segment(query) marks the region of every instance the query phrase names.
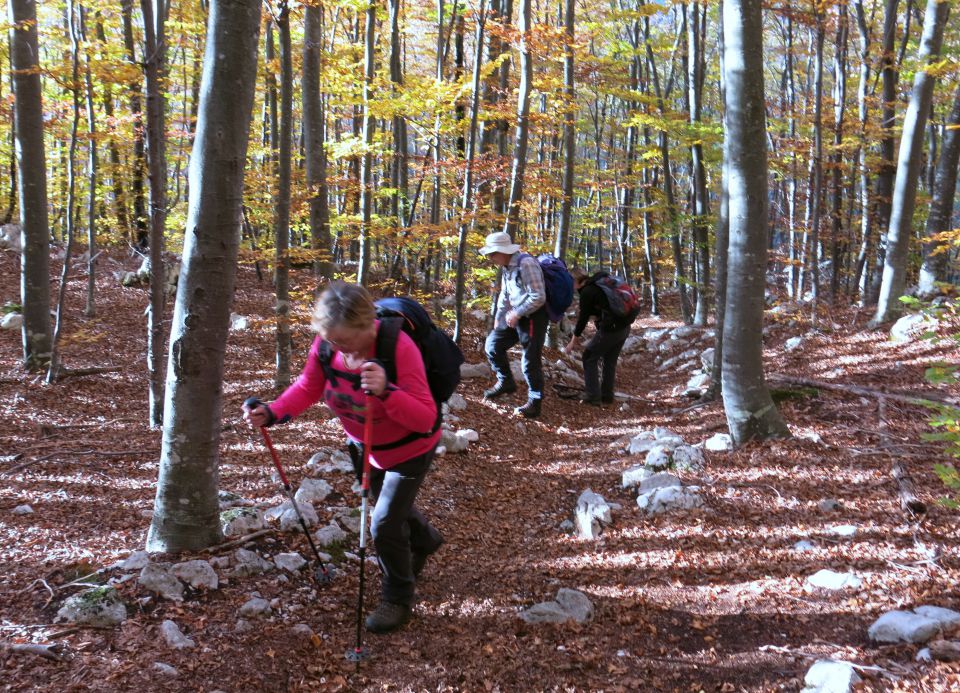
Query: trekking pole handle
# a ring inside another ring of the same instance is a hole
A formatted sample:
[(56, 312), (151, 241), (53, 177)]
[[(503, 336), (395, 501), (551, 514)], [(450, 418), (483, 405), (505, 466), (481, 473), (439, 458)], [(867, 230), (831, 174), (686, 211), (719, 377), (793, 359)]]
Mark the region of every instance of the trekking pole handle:
[[(282, 482), (285, 487), (289, 488), (290, 486), (276, 451), (273, 445), (271, 437), (269, 433), (265, 427), (260, 427), (260, 431), (271, 456), (273, 462)], [(261, 400), (256, 397), (250, 397), (243, 403), (247, 408), (252, 410), (264, 404)]]

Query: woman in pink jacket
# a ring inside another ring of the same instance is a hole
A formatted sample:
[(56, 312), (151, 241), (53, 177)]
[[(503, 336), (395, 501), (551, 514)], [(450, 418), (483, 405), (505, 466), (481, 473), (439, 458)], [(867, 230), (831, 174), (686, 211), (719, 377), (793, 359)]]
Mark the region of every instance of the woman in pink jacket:
[(409, 619), (414, 596), (415, 582), (426, 560), (444, 542), (440, 534), (414, 506), (416, 495), (433, 459), (440, 436), (437, 406), (428, 387), (421, 353), (411, 338), (400, 330), (394, 356), (396, 382), (388, 382), (386, 371), (376, 359), (375, 346), (380, 325), (371, 295), (362, 286), (338, 281), (331, 283), (317, 301), (311, 326), (318, 332), (301, 375), (275, 402), (244, 410), (244, 418), (255, 427), (287, 422), (321, 399), (338, 416), (346, 434), (356, 468), (360, 465), (365, 416), (373, 416), (373, 440), (370, 453), (372, 496), (377, 498), (370, 527), (382, 576), (380, 605), (365, 621), (367, 630), (381, 634), (399, 628)]

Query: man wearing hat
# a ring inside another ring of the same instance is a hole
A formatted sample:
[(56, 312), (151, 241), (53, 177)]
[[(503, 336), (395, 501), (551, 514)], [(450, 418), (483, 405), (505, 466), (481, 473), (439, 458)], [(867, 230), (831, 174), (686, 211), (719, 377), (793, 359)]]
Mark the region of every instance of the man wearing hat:
[(528, 418), (540, 417), (544, 389), (542, 359), (542, 353), (548, 325), (545, 281), (539, 262), (529, 254), (520, 252), (520, 248), (505, 231), (488, 234), (480, 252), (503, 269), (501, 290), (499, 294), (493, 331), (487, 336), (484, 352), (497, 376), (497, 384), (484, 392), (484, 398), (493, 399), (517, 391), (507, 355), (509, 349), (519, 342), (523, 350), (521, 366), (528, 388), (528, 401), (514, 411)]

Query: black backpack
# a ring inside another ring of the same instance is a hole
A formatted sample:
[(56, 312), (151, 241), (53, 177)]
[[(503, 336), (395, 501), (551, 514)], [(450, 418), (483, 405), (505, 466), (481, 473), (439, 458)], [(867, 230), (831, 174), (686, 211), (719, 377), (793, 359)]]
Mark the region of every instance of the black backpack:
[[(428, 385), (438, 407), (452, 395), (460, 381), (460, 366), (465, 360), (461, 350), (449, 336), (435, 325), (424, 307), (412, 298), (404, 297), (389, 297), (376, 302), (377, 315), (380, 321), (375, 350), (377, 360), (383, 365), (389, 382), (395, 383), (397, 378), (395, 356), (397, 341), (401, 330), (408, 334), (420, 350), (423, 359)], [(334, 351), (329, 343), (325, 341), (320, 345), (319, 358), (326, 378), (334, 382), (338, 376), (354, 380), (355, 376), (333, 369), (331, 363)]]

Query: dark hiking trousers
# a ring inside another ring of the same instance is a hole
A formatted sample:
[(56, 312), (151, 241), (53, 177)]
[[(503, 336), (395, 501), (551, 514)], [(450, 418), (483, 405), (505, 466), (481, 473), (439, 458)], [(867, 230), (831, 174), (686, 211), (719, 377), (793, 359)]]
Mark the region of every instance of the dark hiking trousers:
[[(615, 387), (615, 375), (618, 358), (621, 350), (630, 332), (630, 325), (614, 331), (598, 330), (585, 347), (582, 358), (584, 370), (585, 396), (588, 400), (600, 400), (604, 402), (613, 402)], [(602, 361), (602, 376), (600, 367)]]
[[(411, 551), (428, 554), (436, 550), (443, 541), (440, 534), (414, 505), (417, 493), (431, 465), (435, 452), (435, 448), (426, 453), (410, 459), (387, 470), (370, 467), (370, 493), (375, 502), (370, 528), (381, 572), (381, 597), (383, 601), (412, 606), (415, 589), (415, 582), (411, 561)], [(360, 446), (349, 445), (355, 471), (362, 469), (362, 450)]]
[(521, 365), (522, 371), (529, 390), (529, 399), (542, 399), (544, 392), (544, 382), (542, 362), (542, 354), (549, 321), (545, 307), (541, 307), (531, 315), (520, 319), (515, 328), (504, 328), (494, 329), (488, 336), (485, 343), (485, 353), (499, 381), (512, 382), (513, 378), (507, 354), (510, 348), (519, 343), (523, 350)]

